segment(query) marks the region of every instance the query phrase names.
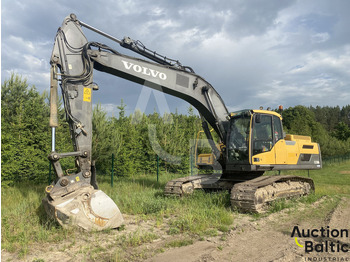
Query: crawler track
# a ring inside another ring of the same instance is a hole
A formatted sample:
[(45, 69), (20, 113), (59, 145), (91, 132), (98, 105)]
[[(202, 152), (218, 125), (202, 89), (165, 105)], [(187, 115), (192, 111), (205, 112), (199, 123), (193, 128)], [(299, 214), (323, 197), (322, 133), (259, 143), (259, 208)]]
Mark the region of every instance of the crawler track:
[(265, 212), (269, 204), (273, 201), (284, 198), (299, 197), (311, 193), (314, 189), (313, 179), (295, 176), (261, 176), (247, 181), (243, 181), (241, 176), (233, 176), (227, 179), (227, 176), (223, 179), (221, 174), (207, 174), (205, 175), (199, 175), (180, 178), (175, 179), (168, 182), (165, 187), (165, 195), (172, 196), (181, 196), (192, 193), (196, 189), (231, 190), (231, 196), (230, 198), (232, 207), (236, 208), (243, 212), (260, 213)]
[(310, 192), (314, 191), (313, 179), (295, 176), (263, 176), (244, 182), (235, 184), (231, 191), (231, 203), (232, 207), (235, 207), (244, 212), (263, 213), (270, 202), (280, 199), (285, 198), (298, 197), (309, 194)]
[(221, 179), (221, 174), (204, 174), (206, 175), (187, 176), (189, 177), (179, 178), (175, 179), (168, 182), (165, 187), (165, 195), (172, 196), (181, 196), (193, 193), (194, 189), (211, 189), (226, 190), (230, 190), (234, 184), (234, 180)]

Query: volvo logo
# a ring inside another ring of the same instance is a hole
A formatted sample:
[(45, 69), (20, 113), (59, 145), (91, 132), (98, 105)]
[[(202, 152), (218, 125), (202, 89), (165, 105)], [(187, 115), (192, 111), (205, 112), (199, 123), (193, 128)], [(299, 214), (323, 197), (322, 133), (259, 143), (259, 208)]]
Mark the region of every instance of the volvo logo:
[(122, 60), (120, 61), (122, 61), (125, 68), (125, 69), (129, 70), (131, 69), (136, 72), (144, 75), (151, 76), (155, 78), (158, 78), (162, 80), (166, 80), (167, 79), (167, 75), (166, 74), (153, 69), (152, 69), (129, 62)]

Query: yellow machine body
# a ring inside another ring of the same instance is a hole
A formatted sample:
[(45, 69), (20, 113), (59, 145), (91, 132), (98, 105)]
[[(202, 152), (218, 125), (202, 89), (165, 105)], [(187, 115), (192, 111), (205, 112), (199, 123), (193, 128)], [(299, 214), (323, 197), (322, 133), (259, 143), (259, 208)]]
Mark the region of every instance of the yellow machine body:
[[(258, 171), (275, 170), (298, 169), (320, 169), (322, 166), (321, 154), (319, 145), (311, 141), (311, 137), (298, 135), (284, 134), (282, 124), (282, 116), (274, 111), (262, 110), (246, 110), (236, 113), (231, 113), (231, 124), (227, 144), (228, 146), (227, 151), (223, 146), (217, 146), (226, 157), (226, 171)], [(198, 143), (196, 143), (196, 167), (208, 169), (217, 163), (217, 160), (213, 154), (207, 153), (197, 154), (197, 149)], [(197, 142), (199, 138), (200, 131), (197, 136)], [(222, 152), (223, 147), (226, 152)]]
[[(317, 143), (311, 142), (311, 137), (307, 136), (292, 135), (288, 134), (285, 138), (280, 140), (274, 145), (270, 151), (257, 154), (252, 157), (252, 165), (262, 165), (266, 164), (275, 165), (297, 165), (300, 158), (301, 158), (301, 161), (309, 161), (312, 155), (319, 155), (320, 151)], [(318, 161), (314, 164), (320, 164)]]

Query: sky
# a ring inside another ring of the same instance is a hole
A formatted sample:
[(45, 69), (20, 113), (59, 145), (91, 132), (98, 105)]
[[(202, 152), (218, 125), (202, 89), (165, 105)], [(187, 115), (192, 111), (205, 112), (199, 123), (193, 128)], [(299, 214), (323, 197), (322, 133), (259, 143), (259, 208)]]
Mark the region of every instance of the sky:
[[(350, 9), (350, 1), (299, 0), (219, 0), (206, 1), (166, 0), (97, 0), (93, 1), (55, 0), (1, 0), (1, 81), (8, 79), (12, 73), (18, 73), (41, 92), (49, 90), (50, 57), (57, 29), (68, 14), (75, 13), (78, 19), (120, 39), (127, 36), (140, 41), (149, 48), (193, 68), (195, 72), (205, 78), (217, 91), (223, 99), (229, 111), (263, 107), (277, 108), (282, 105), (286, 108), (298, 105), (311, 106), (344, 106), (350, 104), (350, 17), (348, 13)], [(123, 98), (127, 115), (139, 108), (146, 113), (170, 111), (186, 114), (190, 105), (181, 99), (153, 91), (149, 94), (148, 88), (107, 74), (94, 71), (94, 80), (101, 89), (94, 93), (93, 104), (100, 103), (110, 116), (117, 116), (119, 111), (117, 107)], [(130, 51), (121, 48), (118, 44), (87, 30), (83, 29), (89, 41), (97, 41), (108, 45), (122, 53), (130, 55)], [(146, 101), (142, 101), (145, 94), (150, 98)]]

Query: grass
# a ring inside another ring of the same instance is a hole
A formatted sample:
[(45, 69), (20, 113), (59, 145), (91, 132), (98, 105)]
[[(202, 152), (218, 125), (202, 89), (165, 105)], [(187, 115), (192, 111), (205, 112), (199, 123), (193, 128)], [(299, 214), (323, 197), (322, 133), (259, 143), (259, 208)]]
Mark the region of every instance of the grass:
[[(350, 196), (350, 161), (345, 162), (328, 164), (319, 170), (314, 170), (308, 171), (304, 170), (300, 171), (293, 170), (287, 171), (282, 171), (280, 175), (293, 175), (312, 178), (315, 184), (315, 193), (310, 195), (299, 198), (287, 200), (283, 199), (272, 203), (268, 213), (274, 213), (282, 210), (286, 208), (296, 207), (297, 203), (311, 204), (317, 201), (323, 196), (332, 196), (332, 200), (330, 204), (330, 207), (337, 204), (339, 201), (339, 196)], [(272, 171), (270, 172), (266, 172), (266, 175), (272, 175), (276, 173)], [(257, 217), (261, 217), (258, 214)]]
[(147, 232), (138, 230), (137, 231), (124, 235), (118, 236), (116, 240), (116, 243), (123, 248), (131, 247), (135, 247), (141, 245), (145, 243), (149, 243), (156, 239), (160, 238), (157, 234), (151, 232)]
[[(99, 187), (115, 201), (123, 214), (132, 215), (136, 221), (153, 221), (155, 227), (169, 235), (175, 237), (179, 236), (182, 240), (171, 241), (168, 247), (175, 247), (183, 245), (189, 245), (193, 239), (202, 239), (206, 237), (217, 236), (227, 233), (232, 227), (236, 213), (230, 209), (229, 192), (220, 192), (206, 193), (202, 191), (198, 191), (188, 197), (178, 198), (165, 197), (163, 192), (166, 182), (174, 178), (175, 174), (162, 174), (158, 183), (155, 175), (142, 175), (131, 177), (117, 177), (114, 181), (114, 187), (109, 186), (109, 177), (99, 177)], [(132, 233), (121, 230), (118, 232), (119, 236), (112, 241), (113, 245), (108, 248), (100, 245), (90, 246), (90, 242), (95, 242), (102, 238), (110, 236), (111, 231), (84, 233), (77, 230), (69, 230), (61, 228), (56, 222), (48, 219), (41, 204), (41, 200), (44, 196), (44, 189), (46, 185), (36, 185), (29, 183), (21, 183), (13, 187), (3, 188), (1, 192), (1, 215), (2, 225), (1, 232), (2, 250), (15, 253), (21, 258), (25, 258), (30, 251), (38, 248), (47, 243), (55, 244), (66, 243), (59, 248), (66, 250), (73, 247), (80, 248), (81, 252), (87, 255), (86, 260), (98, 260), (98, 254), (111, 252), (106, 260), (123, 255), (116, 255), (115, 250), (123, 250), (136, 247), (145, 243), (149, 243), (161, 237), (158, 233), (142, 230), (138, 230)], [(301, 202), (307, 205), (317, 201), (322, 195), (331, 195), (334, 200), (327, 204), (331, 208), (335, 205), (340, 196), (350, 196), (350, 161), (337, 164), (330, 164), (319, 170), (310, 171), (310, 177), (315, 181), (316, 193), (298, 200), (276, 202), (272, 207), (271, 212), (276, 212)], [(289, 174), (307, 176), (307, 171), (283, 171), (282, 174)], [(82, 239), (93, 239), (93, 241), (86, 241), (85, 247), (78, 247), (77, 241)]]
[[(158, 228), (166, 228), (169, 235), (187, 234), (198, 235), (209, 230), (216, 232), (227, 228), (233, 221), (233, 214), (230, 209), (229, 195), (225, 192), (207, 194), (200, 191), (186, 198), (173, 198), (164, 196), (163, 191), (166, 182), (174, 177), (171, 175), (163, 176), (158, 184), (155, 178), (141, 175), (133, 179), (125, 177), (121, 179), (117, 178), (112, 188), (107, 181), (102, 180), (107, 178), (103, 176), (98, 186), (116, 202), (123, 214), (134, 215), (135, 221), (150, 220), (155, 221)], [(76, 239), (82, 238), (82, 233), (77, 230), (67, 230), (62, 228), (54, 221), (48, 219), (41, 203), (44, 193), (45, 185), (35, 185), (28, 183), (25, 183), (2, 189), (2, 248), (9, 252), (17, 253), (20, 258), (25, 258), (29, 251), (38, 246), (48, 243), (55, 243), (68, 242), (59, 247), (62, 252), (77, 244)], [(149, 243), (160, 237), (154, 233), (137, 231), (133, 233), (121, 234), (120, 238), (115, 240), (115, 246), (122, 248), (136, 247), (145, 243)], [(106, 252), (102, 247), (95, 246), (90, 248), (82, 248), (82, 253), (90, 254), (89, 259), (95, 260), (95, 253)], [(84, 233), (84, 237), (93, 238), (93, 233)], [(107, 230), (96, 234), (103, 234), (107, 235), (111, 232)]]
[(173, 248), (185, 246), (194, 244), (193, 243), (193, 240), (189, 238), (185, 238), (187, 239), (182, 239), (174, 240), (170, 242), (165, 245), (166, 248), (172, 247)]
[[(314, 181), (315, 185), (315, 195), (350, 195), (350, 160), (345, 162), (328, 164), (319, 170), (312, 170), (309, 172), (310, 176)], [(296, 171), (282, 171), (281, 175), (287, 174), (290, 175), (294, 175), (308, 177), (308, 171), (304, 170), (300, 171)], [(273, 172), (266, 172), (269, 173), (275, 173)]]
[[(166, 218), (170, 226), (169, 233), (173, 235), (186, 232), (198, 234), (210, 228), (219, 230), (233, 223), (233, 215), (230, 209), (229, 193), (225, 192), (220, 192), (208, 194), (202, 191), (198, 191), (188, 197), (180, 198), (165, 197), (163, 193), (166, 181), (171, 180), (163, 177), (159, 183), (147, 176), (142, 176), (132, 181), (127, 178), (120, 179), (117, 183), (116, 188), (112, 188), (106, 183), (101, 184), (101, 189), (107, 193), (117, 204), (123, 213), (138, 215), (144, 218), (157, 220), (160, 228)], [(131, 197), (130, 192), (133, 192)]]
[(59, 227), (56, 222), (48, 219), (42, 206), (40, 205), (43, 194), (44, 187), (27, 184), (22, 184), (15, 187), (1, 189), (1, 209), (2, 225), (1, 229), (2, 241), (2, 248), (10, 252), (18, 252), (22, 258), (28, 253), (29, 243), (58, 242), (67, 238), (70, 232)]

